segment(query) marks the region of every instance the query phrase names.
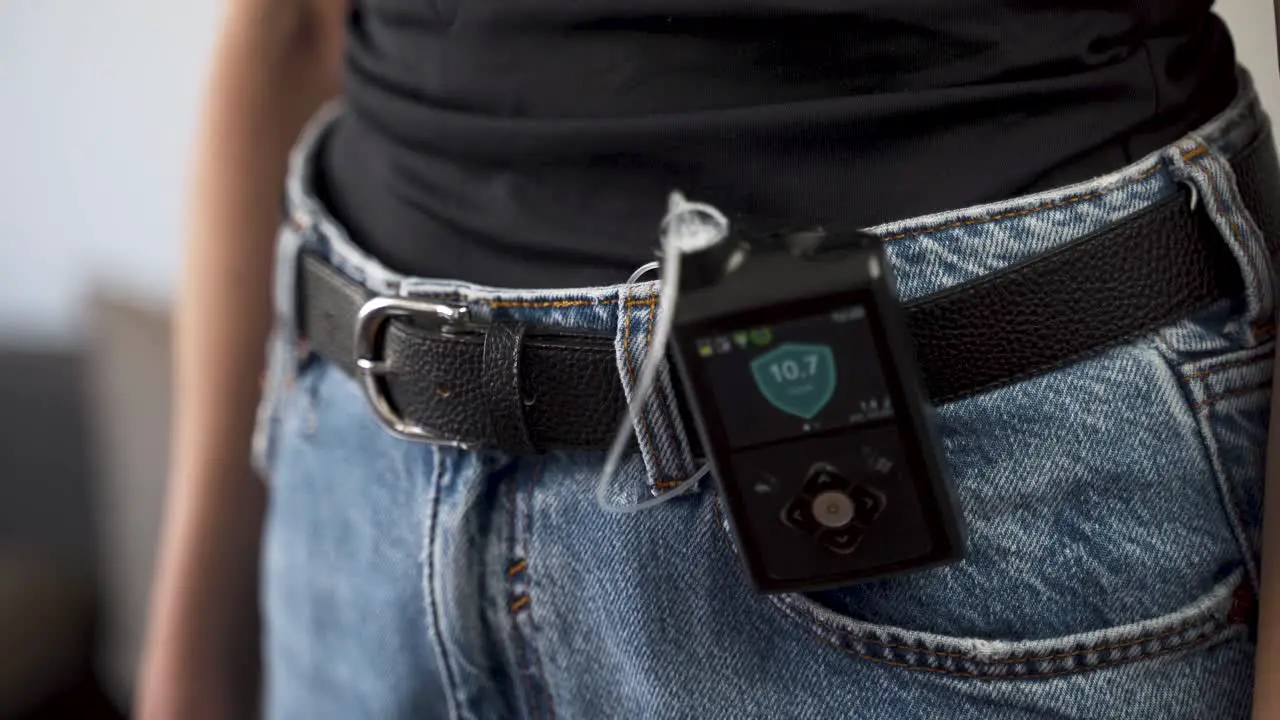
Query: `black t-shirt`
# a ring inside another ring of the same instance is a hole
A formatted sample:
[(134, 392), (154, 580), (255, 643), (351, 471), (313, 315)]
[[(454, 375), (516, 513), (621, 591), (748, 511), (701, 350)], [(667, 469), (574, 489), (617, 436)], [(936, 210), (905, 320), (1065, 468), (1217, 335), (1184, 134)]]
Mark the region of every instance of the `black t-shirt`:
[(392, 268), (415, 274), (510, 286), (546, 287), (619, 282), (652, 256), (668, 193), (675, 188), (730, 213), (859, 226), (1014, 196), (1108, 172), (1182, 136), (1223, 108), (1235, 93), (1234, 53), (1225, 28), (1202, 0), (520, 0), (357, 0), (350, 22), (346, 92), (349, 109), (321, 150), (320, 173), (329, 204), (358, 242)]

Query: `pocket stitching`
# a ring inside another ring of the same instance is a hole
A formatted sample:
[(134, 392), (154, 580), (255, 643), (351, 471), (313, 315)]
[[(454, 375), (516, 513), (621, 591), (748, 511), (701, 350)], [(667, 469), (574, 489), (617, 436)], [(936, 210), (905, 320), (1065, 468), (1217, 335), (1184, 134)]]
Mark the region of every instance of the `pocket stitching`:
[(1226, 621), (1213, 615), (1191, 619), (1171, 628), (1130, 640), (1097, 646), (1087, 646), (1075, 650), (1049, 653), (1039, 655), (1033, 654), (1020, 657), (983, 660), (977, 659), (971, 654), (930, 649), (924, 645), (919, 646), (889, 642), (872, 638), (857, 631), (835, 627), (813, 614), (811, 610), (784, 600), (779, 602), (832, 633), (851, 638), (851, 642), (876, 645), (884, 648), (925, 654), (985, 665), (1000, 665), (1030, 662), (1041, 662), (1071, 658), (1077, 655), (1106, 652), (1160, 640), (1187, 632), (1199, 626), (1228, 625)]
[[(805, 629), (820, 640), (840, 651), (869, 661), (913, 671), (927, 672), (961, 678), (993, 681), (1002, 680), (1017, 681), (1049, 678), (1105, 669), (1150, 659), (1203, 646), (1221, 637), (1221, 631), (1229, 629), (1231, 625), (1220, 618), (1211, 618), (1199, 631), (1187, 640), (1169, 647), (1142, 653), (1131, 657), (1121, 657), (1094, 664), (1084, 663), (1060, 670), (1036, 673), (1018, 673), (998, 674), (928, 666), (871, 655), (854, 648), (844, 646), (805, 627)], [(929, 650), (916, 650), (920, 654), (935, 655)], [(1088, 656), (1089, 651), (1080, 651), (1076, 656)], [(980, 666), (980, 661), (962, 660)]]
[[(1261, 356), (1253, 356), (1219, 363), (1210, 365), (1201, 370), (1183, 376), (1184, 380), (1191, 381), (1198, 380), (1215, 374), (1224, 370), (1242, 367), (1247, 367), (1254, 364), (1260, 364), (1269, 361), (1270, 357), (1265, 354)], [(1262, 347), (1267, 344), (1264, 342), (1258, 346)]]

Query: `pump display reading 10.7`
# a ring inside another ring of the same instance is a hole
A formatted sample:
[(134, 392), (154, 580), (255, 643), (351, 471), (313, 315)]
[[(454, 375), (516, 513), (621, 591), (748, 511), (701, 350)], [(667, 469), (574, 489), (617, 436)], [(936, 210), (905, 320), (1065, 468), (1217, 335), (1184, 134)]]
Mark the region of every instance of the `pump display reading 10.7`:
[(817, 316), (799, 318), (765, 327), (749, 328), (696, 340), (697, 352), (720, 410), (722, 424), (731, 448), (740, 449), (833, 429), (893, 418), (892, 403), (883, 378), (865, 308), (856, 306)]

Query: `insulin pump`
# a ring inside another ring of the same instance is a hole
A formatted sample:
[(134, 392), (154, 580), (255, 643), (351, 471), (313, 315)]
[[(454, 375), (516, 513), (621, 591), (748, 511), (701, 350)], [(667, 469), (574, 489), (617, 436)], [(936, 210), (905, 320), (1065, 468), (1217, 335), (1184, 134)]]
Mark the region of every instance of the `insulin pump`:
[(740, 551), (757, 591), (801, 591), (834, 587), (959, 560), (964, 553), (964, 531), (911, 340), (881, 241), (868, 233), (811, 231), (774, 234), (750, 245), (731, 238), (682, 256), (683, 274), (670, 344), (686, 399)]

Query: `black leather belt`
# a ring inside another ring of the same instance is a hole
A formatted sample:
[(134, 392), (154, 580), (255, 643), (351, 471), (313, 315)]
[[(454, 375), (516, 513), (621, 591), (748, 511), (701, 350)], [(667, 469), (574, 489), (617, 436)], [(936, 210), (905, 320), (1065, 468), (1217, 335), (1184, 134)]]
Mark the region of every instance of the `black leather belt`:
[[(513, 452), (563, 448), (606, 449), (626, 406), (612, 336), (565, 335), (511, 322), (470, 323), (465, 308), (442, 301), (377, 298), (314, 255), (303, 255), (299, 274), (300, 329), (313, 350), (363, 380), (376, 410), (391, 429), (407, 437), (471, 447), (491, 447)], [(1236, 296), (1243, 290), (1237, 262), (1206, 213), (1193, 209), (1189, 190), (1185, 189), (1106, 228), (1019, 264), (907, 304), (906, 312), (928, 391), (935, 403), (944, 403), (1045, 373), (1164, 326), (1221, 298)], [(1280, 184), (1271, 137), (1265, 133), (1233, 162), (1243, 199), (1271, 243), (1278, 239)]]

